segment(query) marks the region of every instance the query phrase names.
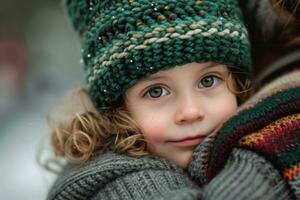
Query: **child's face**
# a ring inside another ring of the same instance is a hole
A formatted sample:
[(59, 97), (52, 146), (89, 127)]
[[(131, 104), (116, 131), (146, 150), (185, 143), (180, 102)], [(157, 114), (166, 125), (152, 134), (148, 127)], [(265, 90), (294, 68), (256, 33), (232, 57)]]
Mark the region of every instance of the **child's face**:
[(228, 71), (227, 66), (209, 62), (211, 63), (191, 63), (154, 74), (147, 79), (139, 82), (126, 92), (126, 105), (131, 115), (141, 129), (143, 135), (147, 142), (148, 148), (147, 150), (152, 154), (164, 157), (181, 167), (186, 168), (191, 158), (194, 148), (213, 132), (231, 116), (236, 112), (237, 106), (236, 96), (229, 90), (226, 84), (226, 80), (228, 76)]

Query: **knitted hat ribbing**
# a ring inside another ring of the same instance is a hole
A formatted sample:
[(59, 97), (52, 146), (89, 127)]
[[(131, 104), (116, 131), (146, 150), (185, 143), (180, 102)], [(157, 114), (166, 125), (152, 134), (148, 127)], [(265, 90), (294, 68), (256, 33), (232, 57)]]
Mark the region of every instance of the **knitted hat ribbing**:
[(249, 44), (246, 28), (242, 22), (237, 0), (160, 0), (154, 1), (144, 0), (66, 0), (66, 7), (75, 29), (80, 34), (82, 45), (82, 54), (85, 67), (87, 84), (91, 96), (96, 106), (100, 109), (114, 105), (118, 102), (124, 91), (142, 79), (159, 71), (193, 62), (203, 62), (212, 61), (225, 64), (236, 71), (243, 72), (249, 72), (251, 67)]

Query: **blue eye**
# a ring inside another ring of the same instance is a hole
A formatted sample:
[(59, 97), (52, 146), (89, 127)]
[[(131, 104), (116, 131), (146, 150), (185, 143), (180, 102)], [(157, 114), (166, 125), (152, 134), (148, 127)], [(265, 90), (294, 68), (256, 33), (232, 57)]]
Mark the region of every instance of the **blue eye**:
[(159, 86), (155, 86), (157, 87), (153, 87), (148, 90), (145, 94), (145, 96), (147, 96), (153, 98), (159, 98), (159, 97), (167, 95), (168, 93), (165, 89)]
[(209, 75), (207, 76), (206, 76), (200, 80), (198, 87), (201, 88), (209, 88), (215, 86), (215, 84), (217, 84), (219, 80), (220, 82), (220, 78), (214, 75)]

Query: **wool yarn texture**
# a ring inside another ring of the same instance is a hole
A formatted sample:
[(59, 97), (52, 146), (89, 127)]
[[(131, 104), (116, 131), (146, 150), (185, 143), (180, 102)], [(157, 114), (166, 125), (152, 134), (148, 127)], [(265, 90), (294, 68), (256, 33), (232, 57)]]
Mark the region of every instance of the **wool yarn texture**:
[(227, 65), (233, 71), (247, 73), (251, 71), (251, 61), (250, 48), (247, 30), (242, 20), (242, 16), (237, 0), (160, 0), (156, 1), (140, 0), (65, 0), (66, 9), (74, 28), (79, 34), (82, 47), (82, 56), (88, 90), (94, 104), (100, 111), (118, 105), (125, 91), (139, 81), (159, 71), (193, 62), (201, 63), (211, 61)]

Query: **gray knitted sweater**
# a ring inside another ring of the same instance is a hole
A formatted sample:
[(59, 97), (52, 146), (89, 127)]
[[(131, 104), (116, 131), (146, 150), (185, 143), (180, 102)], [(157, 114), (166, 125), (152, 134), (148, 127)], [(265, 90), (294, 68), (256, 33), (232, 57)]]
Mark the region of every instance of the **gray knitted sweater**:
[[(230, 152), (225, 164), (220, 168), (218, 172), (211, 171), (214, 175), (210, 181), (207, 177), (207, 173), (209, 165), (209, 153), (213, 144), (217, 142), (214, 137), (208, 137), (197, 147), (193, 153), (193, 158), (186, 172), (163, 159), (151, 156), (145, 156), (141, 158), (134, 158), (109, 152), (96, 155), (87, 162), (81, 165), (67, 165), (61, 173), (48, 194), (48, 200), (97, 200), (102, 199), (106, 200), (159, 199), (165, 200), (169, 199), (182, 200), (204, 199), (217, 200), (241, 200), (245, 199), (250, 200), (260, 199), (269, 200), (284, 200), (295, 199), (295, 195), (299, 189), (296, 183), (289, 184), (284, 180), (276, 166), (270, 160), (266, 160), (267, 155), (236, 145)], [(241, 111), (249, 109), (252, 110), (257, 108), (257, 102), (260, 102), (268, 96), (272, 96), (277, 92), (291, 89), (300, 86), (299, 75), (300, 77), (300, 70), (286, 75), (274, 81), (263, 88), (252, 98), (241, 107), (238, 115), (230, 121), (235, 122), (243, 112)], [(272, 122), (271, 118), (265, 118), (264, 123), (269, 124), (268, 119)], [(222, 132), (216, 137), (218, 138), (222, 137)], [(243, 129), (246, 135), (248, 131)], [(231, 124), (229, 120), (227, 127)], [(294, 194), (291, 188), (296, 192)], [(268, 103), (275, 103), (271, 101)]]
[[(269, 199), (286, 200), (291, 199), (288, 189), (278, 173), (266, 160), (249, 151), (241, 149), (235, 149), (232, 153), (224, 169), (206, 186), (201, 188), (182, 170), (165, 160), (148, 156), (138, 159), (112, 153), (107, 153), (93, 157), (90, 161), (80, 166), (70, 165), (66, 167), (57, 180), (48, 195), (48, 200), (91, 200), (102, 199), (106, 200), (133, 199), (176, 199), (181, 200), (185, 199), (189, 200), (196, 199), (212, 199), (216, 200), (220, 199)], [(198, 174), (201, 168), (199, 160), (195, 159), (191, 165), (189, 172), (191, 174)], [(199, 146), (195, 152), (200, 151), (203, 147)], [(206, 142), (202, 143), (205, 147)]]

